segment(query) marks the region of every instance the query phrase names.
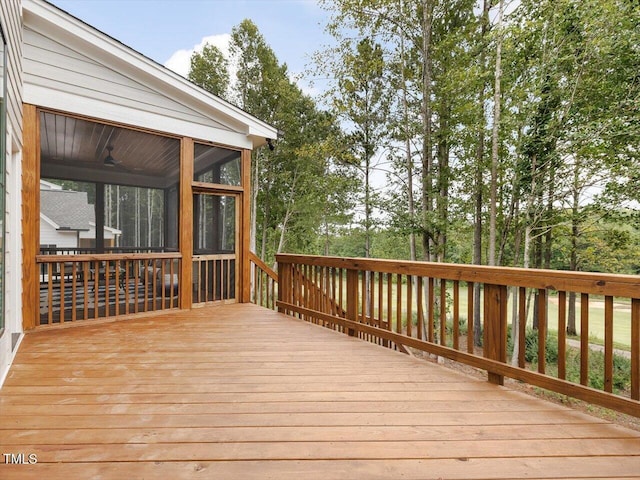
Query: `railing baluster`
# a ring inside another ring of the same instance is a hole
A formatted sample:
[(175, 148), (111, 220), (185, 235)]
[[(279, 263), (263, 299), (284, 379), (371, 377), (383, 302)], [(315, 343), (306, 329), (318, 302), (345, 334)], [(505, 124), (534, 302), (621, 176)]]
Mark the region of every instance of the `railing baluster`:
[[(347, 318), (352, 321), (357, 322), (358, 320), (358, 270), (347, 269), (346, 288)], [(347, 332), (349, 336), (355, 336), (356, 332), (353, 328), (347, 328)]]
[(406, 306), (407, 306), (406, 310), (407, 326), (406, 335), (412, 338), (412, 325), (413, 321), (412, 306), (412, 293), (413, 287), (412, 283), (413, 281), (411, 275), (406, 276), (407, 290), (407, 297)]
[(459, 350), (459, 287), (459, 281), (455, 280), (453, 283), (453, 347), (455, 350)]
[[(392, 274), (387, 272), (387, 329), (392, 332), (393, 328), (393, 317), (392, 312), (393, 308), (392, 299)], [(390, 348), (393, 348), (393, 346), (390, 342)]]
[(467, 353), (474, 354), (474, 290), (474, 282), (468, 282), (467, 285), (467, 328)]
[(161, 308), (164, 308), (166, 299), (166, 288), (165, 279), (166, 269), (165, 271), (166, 265), (166, 263), (163, 259), (160, 263), (160, 282), (159, 287), (161, 290), (160, 298), (161, 304)]
[(546, 373), (546, 351), (547, 329), (547, 291), (544, 289), (539, 289), (538, 294), (538, 373)]
[(59, 319), (61, 325), (65, 322), (65, 265), (63, 262), (60, 266), (60, 290), (59, 313)]
[(518, 321), (519, 329), (518, 335), (519, 349), (518, 364), (520, 368), (525, 368), (526, 350), (526, 325), (527, 321), (526, 314), (526, 296), (527, 292), (525, 287), (520, 287), (519, 289), (518, 297), (519, 305), (518, 309), (519, 323)]
[[(375, 273), (371, 271), (367, 272), (368, 280), (368, 324), (370, 325), (377, 326), (375, 312)], [(377, 337), (373, 335), (368, 335), (369, 341), (373, 343), (377, 343)]]
[(396, 278), (396, 297), (397, 295), (396, 302), (396, 332), (402, 335), (402, 275), (397, 273)]
[(71, 312), (72, 316), (71, 320), (76, 322), (77, 318), (77, 313), (76, 309), (77, 303), (77, 264), (74, 260), (72, 263), (72, 297)]
[(48, 288), (47, 292), (48, 302), (48, 323), (50, 326), (53, 322), (53, 264), (49, 263), (48, 266)]
[(440, 345), (446, 345), (446, 309), (447, 305), (446, 296), (446, 279), (440, 279), (440, 314), (439, 312), (440, 320)]
[(566, 379), (566, 325), (567, 321), (566, 312), (566, 291), (559, 291), (558, 294), (558, 358), (557, 362), (558, 368), (558, 378), (562, 379)]
[(637, 401), (640, 401), (640, 299), (634, 298), (631, 304), (631, 398)]
[(100, 262), (96, 260), (94, 263), (94, 268), (93, 279), (94, 283), (93, 287), (94, 301), (94, 318), (97, 319), (99, 318), (99, 268)]
[(125, 260), (125, 277), (124, 281), (125, 307), (125, 313), (127, 316), (130, 312), (130, 294), (129, 290), (130, 278), (130, 272), (133, 266), (133, 261)]
[(115, 316), (119, 316), (120, 286), (120, 261), (114, 261), (114, 271), (115, 279), (114, 277), (115, 297)]
[(434, 279), (435, 278), (429, 277), (428, 282), (428, 340), (430, 342), (434, 342), (435, 338), (434, 325), (435, 317), (434, 312), (435, 302)]
[(604, 327), (604, 390), (609, 393), (613, 393), (613, 319), (614, 309), (612, 296), (605, 296)]
[(82, 264), (83, 269), (84, 297), (84, 309), (83, 320), (87, 320), (89, 317), (89, 287), (88, 289), (89, 281), (89, 274), (90, 266), (89, 262), (84, 261)]
[(232, 289), (231, 278), (231, 272), (232, 270), (231, 265), (232, 263), (230, 259), (227, 260), (226, 281), (226, 299), (229, 300), (233, 298), (232, 293), (235, 288), (234, 286)]
[(417, 287), (416, 285), (417, 297), (416, 301), (417, 305), (417, 338), (423, 341), (424, 337), (424, 320), (423, 297), (423, 276), (417, 276)]
[(581, 313), (580, 346), (580, 383), (583, 385), (588, 385), (589, 353), (590, 346), (589, 345), (589, 294), (581, 294)]
[(110, 261), (108, 260), (104, 263), (105, 281), (105, 317), (111, 317), (110, 308)]

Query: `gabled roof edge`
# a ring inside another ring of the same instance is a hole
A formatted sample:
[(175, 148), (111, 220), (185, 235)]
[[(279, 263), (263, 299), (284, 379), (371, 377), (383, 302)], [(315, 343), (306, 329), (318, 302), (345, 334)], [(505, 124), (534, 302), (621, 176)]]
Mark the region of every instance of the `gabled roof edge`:
[(254, 147), (265, 145), (267, 138), (277, 138), (277, 129), (236, 106), (210, 93), (183, 77), (157, 62), (45, 0), (23, 0), (23, 16), (26, 24), (30, 22), (34, 25), (44, 26), (80, 40), (110, 58), (111, 63), (127, 68), (129, 73), (143, 77), (149, 86), (157, 91), (189, 106), (212, 118), (213, 112), (236, 124), (242, 125), (247, 136), (251, 137)]

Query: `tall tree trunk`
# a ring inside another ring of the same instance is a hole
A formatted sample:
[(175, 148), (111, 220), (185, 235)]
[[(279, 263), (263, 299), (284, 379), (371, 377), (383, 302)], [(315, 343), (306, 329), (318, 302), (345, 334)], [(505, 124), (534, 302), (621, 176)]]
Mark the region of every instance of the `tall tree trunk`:
[[(284, 248), (285, 242), (286, 234), (288, 223), (293, 213), (294, 201), (295, 197), (297, 180), (298, 176), (298, 171), (296, 168), (289, 193), (289, 199), (286, 210), (284, 218), (282, 224), (281, 232), (276, 253), (278, 254), (282, 252)], [(277, 268), (277, 262), (274, 261), (273, 268), (275, 271)]]
[[(511, 361), (512, 365), (517, 366), (518, 362), (519, 350), (518, 334), (520, 326), (520, 322), (526, 322), (526, 315), (524, 318), (520, 318), (519, 313), (518, 302), (520, 293), (518, 287), (513, 287), (512, 294), (512, 328), (511, 335), (513, 347), (512, 357)], [(522, 236), (520, 227), (515, 229), (514, 244), (514, 267), (518, 260), (519, 256)], [(514, 210), (514, 218), (517, 218), (519, 213), (519, 202), (516, 202)]]
[(250, 225), (250, 252), (256, 252), (257, 236), (257, 198), (259, 190), (259, 175), (260, 151), (254, 155), (254, 160), (251, 164), (252, 171), (251, 174), (251, 202)]
[(438, 218), (437, 241), (436, 246), (437, 262), (444, 262), (446, 257), (447, 228), (449, 221), (448, 215), (449, 177), (449, 141), (448, 137), (450, 110), (450, 104), (447, 100), (443, 100), (440, 110), (440, 123), (438, 145), (437, 149), (438, 157), (438, 169), (437, 173), (438, 193), (436, 203)]
[[(474, 242), (473, 251), (473, 264), (482, 265), (482, 218), (484, 181), (483, 181), (485, 146), (485, 96), (487, 87), (486, 82), (482, 80), (478, 101), (479, 110), (478, 129), (478, 142), (476, 151), (475, 196)], [(473, 329), (469, 326), (468, 336), (473, 332), (474, 338), (474, 343), (477, 347), (481, 345), (482, 328), (481, 324), (480, 285), (477, 281), (474, 285), (474, 298)], [(489, 0), (484, 0), (480, 31), (482, 47), (480, 54), (480, 70), (484, 72), (486, 65), (486, 52), (484, 44), (489, 25), (489, 12), (491, 5)]]
[(501, 113), (501, 78), (502, 26), (504, 7), (504, 0), (500, 0), (497, 22), (497, 28), (498, 30), (496, 52), (494, 98), (493, 126), (492, 133), (492, 154), (491, 171), (490, 194), (490, 215), (489, 238), (488, 265), (495, 265), (496, 243), (497, 211), (497, 199), (498, 167), (500, 115)]
[(261, 249), (260, 258), (264, 261), (266, 257), (266, 253), (268, 230), (268, 224), (270, 212), (270, 203), (267, 195), (265, 195), (264, 214), (262, 224), (262, 228)]
[[(577, 161), (574, 170), (572, 196), (571, 244), (570, 261), (570, 271), (578, 271), (578, 242), (580, 234), (579, 201), (579, 170)], [(567, 331), (567, 335), (577, 335), (576, 318), (576, 292), (570, 292), (569, 297)]]
[(432, 109), (431, 104), (432, 82), (432, 63), (431, 52), (433, 9), (433, 0), (423, 0), (422, 32), (423, 36), (422, 53), (423, 68), (422, 83), (422, 113), (423, 129), (422, 162), (422, 196), (423, 230), (422, 239), (424, 260), (431, 261), (432, 226), (431, 215), (433, 209), (432, 200), (433, 183), (432, 170)]
[[(415, 206), (413, 188), (413, 163), (410, 133), (409, 110), (409, 104), (407, 92), (408, 88), (406, 76), (406, 55), (405, 48), (404, 31), (400, 32), (400, 42), (402, 90), (403, 123), (405, 146), (405, 161), (407, 173), (407, 202), (408, 211), (411, 222), (415, 217)], [(416, 254), (416, 238), (415, 233), (412, 229), (409, 235), (410, 260), (414, 261), (417, 259)], [(400, 0), (400, 8), (402, 14), (403, 12), (403, 2)]]

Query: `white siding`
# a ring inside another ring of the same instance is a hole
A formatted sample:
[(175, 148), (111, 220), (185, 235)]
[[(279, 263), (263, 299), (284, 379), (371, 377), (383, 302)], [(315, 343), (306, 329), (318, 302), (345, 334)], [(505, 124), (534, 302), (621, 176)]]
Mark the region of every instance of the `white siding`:
[(244, 132), (235, 131), (229, 126), (213, 120), (209, 117), (132, 79), (110, 67), (25, 26), (24, 33), (24, 56), (25, 102), (58, 110), (106, 119), (181, 135), (189, 135), (194, 137), (247, 148), (251, 146)]
[(56, 245), (57, 248), (77, 248), (77, 233), (74, 231), (58, 231), (47, 222), (40, 218), (40, 245)]
[[(117, 105), (131, 107), (141, 111), (165, 115), (190, 122), (212, 124), (211, 119), (155, 92), (151, 89), (78, 52), (26, 27), (24, 33), (24, 70), (27, 83), (45, 87), (55, 91), (71, 93), (82, 97), (99, 99)], [(225, 128), (222, 124), (216, 123), (217, 128)]]
[(22, 144), (22, 80), (23, 76), (22, 69), (22, 29), (20, 0), (0, 0), (0, 18), (7, 47), (8, 73), (7, 77), (8, 83), (7, 87), (8, 99), (7, 111), (8, 117), (8, 122), (12, 127), (14, 138), (13, 140), (18, 142), (18, 146)]
[(7, 45), (7, 96), (6, 100), (7, 110), (6, 153), (5, 162), (6, 166), (5, 227), (6, 236), (4, 240), (5, 254), (4, 272), (5, 300), (4, 318), (5, 326), (4, 331), (0, 338), (0, 386), (4, 380), (15, 353), (14, 342), (22, 332), (21, 268), (22, 264), (21, 213), (21, 193), (22, 125), (22, 20), (20, 0), (0, 0), (0, 20)]

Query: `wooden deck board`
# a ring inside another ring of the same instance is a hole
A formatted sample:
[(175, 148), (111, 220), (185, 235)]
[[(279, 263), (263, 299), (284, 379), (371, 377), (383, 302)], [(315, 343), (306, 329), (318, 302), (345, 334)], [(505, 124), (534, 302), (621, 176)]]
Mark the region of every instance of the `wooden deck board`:
[(0, 452), (37, 454), (37, 465), (0, 465), (0, 479), (140, 478), (409, 479), (416, 478), (485, 479), (527, 478), (531, 479), (640, 478), (640, 433), (425, 362), (251, 305), (230, 305), (130, 321), (27, 334), (0, 394)]

